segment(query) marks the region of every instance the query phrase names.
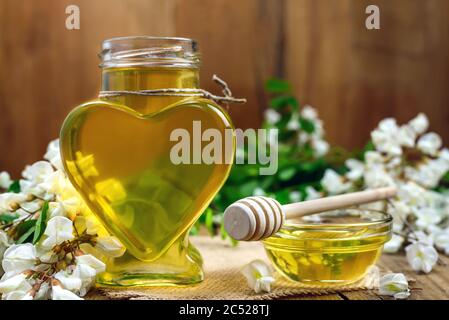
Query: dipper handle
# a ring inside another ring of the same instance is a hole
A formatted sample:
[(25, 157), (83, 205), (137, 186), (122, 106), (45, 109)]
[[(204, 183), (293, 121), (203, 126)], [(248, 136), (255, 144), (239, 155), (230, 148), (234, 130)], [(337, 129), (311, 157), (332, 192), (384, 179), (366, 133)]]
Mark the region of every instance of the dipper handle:
[(335, 196), (289, 204), (282, 206), (274, 199), (259, 196), (255, 196), (242, 199), (230, 205), (224, 212), (224, 226), (229, 235), (236, 240), (251, 241), (256, 241), (264, 239), (273, 235), (281, 228), (285, 219), (292, 219), (315, 213), (323, 212), (386, 199), (396, 195), (397, 189), (393, 187), (375, 189)]
[(327, 211), (334, 210), (346, 207), (367, 203), (374, 202), (390, 198), (396, 195), (397, 191), (396, 187), (385, 187), (381, 188), (351, 193), (312, 200), (284, 205), (282, 207), (286, 219), (298, 218), (307, 215)]

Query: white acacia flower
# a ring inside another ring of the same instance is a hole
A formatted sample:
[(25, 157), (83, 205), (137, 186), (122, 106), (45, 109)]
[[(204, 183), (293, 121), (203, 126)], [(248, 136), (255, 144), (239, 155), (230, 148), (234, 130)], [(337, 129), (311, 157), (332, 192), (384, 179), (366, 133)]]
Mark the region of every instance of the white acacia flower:
[(291, 191), (289, 194), (289, 198), (292, 203), (294, 202), (298, 202), (301, 201), (301, 193), (298, 191)]
[(301, 110), (301, 116), (306, 119), (313, 121), (318, 119), (318, 115), (316, 109), (310, 106), (311, 105), (305, 105)]
[(383, 251), (387, 253), (394, 253), (398, 252), (402, 245), (405, 239), (401, 236), (399, 235), (393, 234), (391, 239), (387, 242), (384, 245)]
[(415, 243), (411, 244), (405, 248), (406, 254), (407, 259), (412, 269), (418, 272), (421, 271), (425, 273), (431, 272), (438, 259), (438, 254), (434, 247), (420, 242)]
[(0, 231), (0, 261), (3, 257), (3, 254), (7, 248), (8, 247), (12, 244), (12, 242), (5, 231), (1, 230)]
[(443, 251), (444, 251), (445, 255), (449, 255), (449, 229), (445, 229), (447, 230), (442, 230), (434, 235), (434, 241), (437, 248)]
[(256, 188), (255, 188), (253, 192), (253, 196), (265, 196), (266, 194), (264, 190), (262, 188), (258, 187)]
[(417, 148), (423, 152), (424, 153), (430, 155), (437, 155), (438, 151), (441, 147), (442, 145), (442, 141), (441, 137), (437, 134), (432, 132), (425, 134), (419, 138), (417, 144)]
[(437, 186), (443, 174), (441, 174), (437, 171), (432, 168), (433, 164), (429, 163), (419, 165), (418, 167), (404, 167), (404, 173), (407, 178), (408, 179), (417, 183), (427, 188), (433, 188)]
[(411, 120), (408, 124), (415, 132), (418, 135), (420, 135), (424, 133), (428, 129), (429, 123), (428, 119), (426, 115), (422, 113), (419, 113), (415, 118)]
[(321, 119), (317, 118), (318, 119), (313, 120), (314, 128), (314, 130), (312, 134), (312, 137), (316, 139), (321, 139), (324, 135), (325, 132), (324, 129), (323, 121)]
[(338, 173), (331, 169), (327, 169), (325, 172), (324, 176), (321, 181), (322, 186), (326, 190), (331, 194), (340, 194), (349, 190), (351, 186), (351, 184), (343, 181), (343, 179)]
[(35, 300), (47, 300), (51, 298), (51, 293), (50, 286), (48, 282), (45, 282), (41, 284), (39, 289), (35, 294), (33, 298)]
[(395, 182), (392, 176), (385, 170), (384, 166), (380, 165), (372, 165), (374, 166), (367, 167), (365, 171), (364, 172), (364, 181), (366, 186), (370, 188), (376, 188), (390, 186), (394, 186)]
[(36, 199), (32, 201), (28, 201), (21, 203), (21, 208), (26, 211), (34, 213), (38, 211), (42, 208), (43, 202), (41, 199)]
[(39, 187), (40, 187), (48, 192), (53, 194), (62, 193), (69, 187), (67, 179), (63, 171), (59, 170), (57, 170), (47, 175), (39, 185)]
[(307, 186), (305, 189), (306, 195), (306, 199), (304, 200), (312, 200), (321, 198), (322, 196), (321, 192), (318, 191), (314, 188), (310, 186)]
[(267, 123), (271, 125), (273, 125), (279, 122), (281, 118), (281, 115), (276, 111), (272, 109), (267, 109), (264, 113), (264, 117)]
[(68, 270), (61, 270), (54, 275), (54, 278), (58, 280), (64, 288), (73, 292), (79, 292), (82, 286), (82, 279), (78, 277), (74, 273), (70, 274)]
[(27, 197), (27, 196), (21, 193), (2, 193), (4, 194), (0, 194), (0, 212), (9, 211), (10, 211), (14, 208), (12, 208), (13, 205), (20, 204), (26, 201)]
[(53, 285), (52, 288), (52, 300), (84, 300), (78, 296), (74, 293), (68, 290), (64, 289), (59, 285)]
[[(2, 230), (0, 230), (0, 261), (3, 259), (3, 255), (6, 250), (11, 244), (11, 242), (7, 234)], [(2, 267), (1, 262), (0, 264), (0, 276), (3, 275), (4, 271)]]
[(425, 195), (427, 191), (426, 189), (411, 181), (408, 181), (407, 183), (399, 185), (398, 194), (398, 198), (404, 203), (411, 207), (425, 207), (426, 203), (425, 198), (422, 196)]
[(425, 245), (429, 246), (433, 246), (434, 244), (434, 240), (432, 235), (429, 235), (427, 234), (423, 231), (414, 231), (413, 233), (409, 234), (408, 239), (409, 242), (414, 243), (418, 242)]
[(411, 148), (415, 146), (415, 143), (417, 135), (415, 131), (411, 126), (407, 125), (404, 125), (399, 128), (397, 138), (400, 145), (402, 146)]
[(439, 214), (438, 211), (431, 207), (425, 207), (423, 208), (418, 208), (414, 210), (414, 213), (417, 218), (416, 222), (415, 223), (418, 228), (422, 230), (426, 229), (430, 226), (435, 225), (441, 222), (442, 218)]
[(295, 111), (294, 113), (292, 113), (291, 117), (286, 126), (287, 129), (292, 131), (296, 131), (299, 130), (300, 127), (299, 116)]
[(274, 281), (270, 268), (264, 261), (260, 260), (255, 260), (248, 264), (243, 268), (241, 272), (245, 277), (250, 288), (252, 288), (256, 293), (267, 292), (271, 292), (271, 285)]
[(369, 166), (378, 165), (383, 163), (384, 161), (383, 156), (377, 151), (367, 151), (364, 156), (366, 165)]
[(83, 203), (80, 197), (76, 191), (72, 188), (66, 188), (65, 187), (64, 192), (57, 194), (56, 200), (60, 203), (69, 216), (73, 217), (79, 212), (80, 212), (83, 205)]
[(393, 173), (392, 170), (394, 170), (398, 168), (401, 164), (402, 160), (401, 157), (397, 157), (398, 156), (394, 157), (390, 158), (385, 165), (386, 169), (390, 170), (391, 173)]
[(35, 184), (34, 182), (27, 180), (22, 179), (20, 180), (19, 181), (20, 189), (22, 193), (22, 194), (26, 195), (30, 194), (45, 200), (50, 200), (52, 196), (52, 195), (47, 192), (41, 185), (42, 184)]
[(71, 220), (65, 217), (57, 216), (50, 219), (47, 224), (44, 234), (46, 237), (42, 242), (43, 246), (50, 249), (56, 245), (60, 244), (65, 241), (74, 239), (73, 230), (73, 225)]
[(392, 296), (396, 299), (404, 299), (410, 296), (410, 291), (408, 287), (408, 283), (407, 279), (404, 274), (400, 273), (390, 273), (382, 276), (379, 282), (379, 294), (382, 295)]
[(330, 148), (328, 142), (324, 141), (326, 140), (315, 138), (313, 138), (311, 142), (312, 147), (315, 152), (315, 154), (317, 157), (321, 157), (327, 154)]
[(36, 184), (38, 184), (44, 182), (45, 178), (54, 171), (53, 167), (52, 167), (51, 163), (50, 163), (46, 161), (39, 161), (31, 165), (26, 166), (25, 170), (22, 172), (22, 176), (26, 179)]
[(92, 255), (88, 254), (83, 254), (85, 255), (77, 256), (76, 258), (76, 262), (78, 265), (81, 264), (87, 265), (95, 270), (97, 274), (104, 272), (106, 268), (106, 266), (103, 262)]
[(58, 202), (49, 202), (49, 207), (47, 215), (49, 219), (59, 216), (63, 216), (62, 217), (66, 216), (66, 212), (62, 204)]
[(22, 244), (14, 245), (10, 246), (4, 253), (2, 264), (3, 269), (6, 273), (11, 272), (20, 273), (27, 270), (34, 270), (36, 263), (36, 250), (34, 246), (30, 243)]
[(399, 143), (398, 137), (399, 131), (395, 118), (388, 118), (381, 121), (377, 129), (371, 132), (371, 137), (373, 142), (375, 146), (378, 151), (386, 153), (393, 156), (400, 156), (402, 153), (402, 149)]
[(81, 279), (82, 284), (79, 290), (79, 294), (80, 296), (84, 296), (88, 292), (90, 288), (94, 285), (97, 273), (95, 269), (85, 264), (77, 264), (73, 273), (73, 275)]
[(116, 237), (112, 236), (105, 236), (103, 237), (98, 237), (97, 240), (95, 247), (97, 248), (108, 257), (119, 257), (123, 255), (125, 253), (126, 249), (122, 244)]
[(0, 188), (7, 189), (9, 188), (12, 182), (12, 181), (8, 172), (4, 171), (3, 171), (1, 172), (0, 173)]
[(59, 139), (55, 139), (48, 144), (47, 150), (44, 156), (44, 159), (48, 160), (51, 164), (59, 170), (63, 170), (63, 166), (61, 158), (60, 153)]
[(22, 291), (27, 292), (32, 289), (32, 287), (28, 281), (26, 275), (22, 273), (20, 273), (16, 275), (1, 281), (0, 282), (0, 293), (5, 294), (15, 291)]
[(354, 159), (349, 159), (345, 161), (345, 165), (349, 168), (349, 170), (346, 174), (346, 176), (349, 180), (353, 181), (357, 180), (362, 177), (365, 169), (365, 167), (364, 163), (358, 160)]
[(300, 131), (298, 134), (298, 145), (301, 146), (302, 146), (307, 143), (310, 139), (310, 135), (307, 133), (303, 131)]
[(2, 295), (2, 300), (33, 300), (33, 298), (29, 292), (29, 291), (16, 290), (9, 293), (5, 294)]

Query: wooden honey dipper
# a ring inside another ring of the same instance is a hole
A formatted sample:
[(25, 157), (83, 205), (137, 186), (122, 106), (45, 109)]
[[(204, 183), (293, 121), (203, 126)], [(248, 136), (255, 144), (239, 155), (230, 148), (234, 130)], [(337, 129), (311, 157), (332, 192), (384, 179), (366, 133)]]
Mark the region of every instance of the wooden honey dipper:
[(338, 209), (361, 204), (373, 202), (390, 198), (396, 195), (397, 190), (394, 186), (375, 189), (323, 198), (289, 204), (283, 206), (277, 201), (271, 198), (259, 196), (248, 197), (240, 200), (230, 205), (224, 212), (224, 228), (231, 237), (237, 240), (250, 241), (258, 241), (271, 236), (281, 229), (284, 220), (298, 218), (303, 216), (326, 211)]

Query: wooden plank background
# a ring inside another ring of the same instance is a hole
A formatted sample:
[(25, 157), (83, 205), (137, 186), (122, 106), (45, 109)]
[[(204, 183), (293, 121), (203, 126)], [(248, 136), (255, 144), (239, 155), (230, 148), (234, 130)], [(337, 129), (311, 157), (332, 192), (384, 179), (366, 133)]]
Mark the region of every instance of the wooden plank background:
[[(264, 81), (271, 76), (285, 77), (290, 80), (300, 101), (317, 107), (324, 120), (330, 142), (351, 148), (362, 146), (368, 138), (370, 130), (385, 116), (394, 116), (404, 122), (422, 110), (430, 117), (432, 128), (449, 141), (449, 1), (441, 0), (239, 0), (20, 0), (0, 0), (0, 170), (8, 170), (17, 176), (25, 165), (41, 158), (48, 141), (56, 137), (62, 120), (71, 108), (95, 96), (101, 82), (97, 55), (102, 40), (112, 37), (130, 35), (179, 36), (191, 37), (198, 40), (203, 54), (202, 86), (210, 91), (216, 89), (209, 79), (214, 72), (228, 81), (236, 95), (248, 97), (249, 103), (245, 106), (232, 106), (231, 114), (237, 126), (246, 128), (259, 126), (266, 103), (263, 87)], [(367, 31), (364, 25), (367, 4), (378, 4), (381, 10), (381, 31)], [(71, 4), (79, 5), (81, 13), (81, 29), (69, 31), (65, 27), (65, 7)]]

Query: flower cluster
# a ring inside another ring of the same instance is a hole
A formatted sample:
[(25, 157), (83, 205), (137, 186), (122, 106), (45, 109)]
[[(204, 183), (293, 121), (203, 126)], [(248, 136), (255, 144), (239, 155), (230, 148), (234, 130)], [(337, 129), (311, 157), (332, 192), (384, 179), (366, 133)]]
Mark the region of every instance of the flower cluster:
[(398, 195), (386, 204), (381, 202), (373, 205), (380, 210), (386, 210), (394, 216), (393, 225), (394, 236), (385, 246), (386, 252), (396, 252), (406, 245), (405, 249), (408, 261), (415, 271), (430, 272), (438, 259), (436, 248), (449, 255), (449, 200), (443, 189), (437, 191), (442, 180), (449, 171), (449, 150), (442, 147), (442, 141), (439, 135), (433, 132), (427, 133), (429, 123), (427, 118), (424, 114), (420, 114), (406, 124), (399, 126), (394, 119), (390, 118), (381, 121), (378, 126), (371, 134), (373, 149), (365, 152), (363, 160), (355, 159), (346, 160), (347, 173), (339, 174), (335, 170), (327, 169), (321, 182), (325, 194), (338, 194), (350, 191), (388, 186), (394, 186), (398, 188)]
[[(300, 112), (295, 111), (288, 113), (289, 119), (287, 120), (285, 128), (289, 131), (295, 133), (295, 139), (299, 147), (303, 147), (306, 146), (312, 149), (317, 157), (321, 157), (327, 154), (329, 150), (329, 144), (325, 141), (324, 136), (323, 122), (318, 116), (316, 109), (308, 105), (301, 108)], [(274, 126), (280, 122), (283, 118), (282, 114), (275, 110), (270, 108), (265, 111), (264, 116), (266, 123), (271, 126)]]
[(59, 140), (50, 143), (44, 157), (47, 161), (40, 161), (26, 167), (22, 174), (23, 178), (18, 181), (12, 181), (8, 173), (4, 172), (0, 173), (0, 188), (6, 191), (0, 195), (0, 292), (2, 299), (8, 300), (55, 299), (53, 300), (79, 299), (87, 293), (94, 283), (97, 275), (105, 271), (105, 263), (106, 259), (123, 255), (125, 249), (118, 239), (109, 235), (85, 204), (66, 176), (60, 156)]

